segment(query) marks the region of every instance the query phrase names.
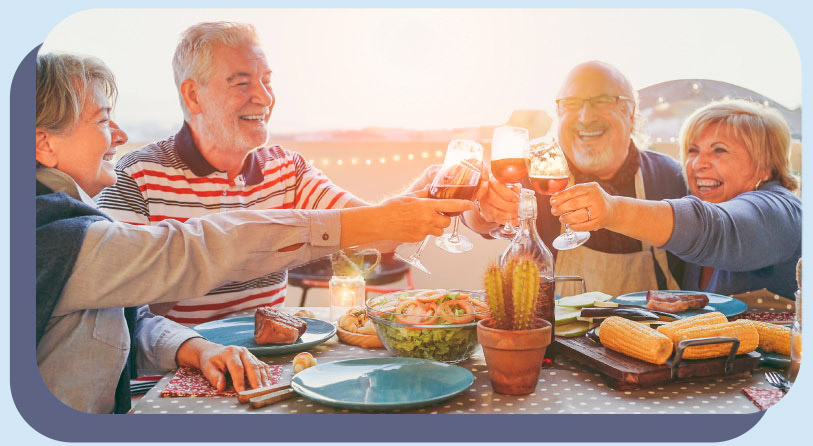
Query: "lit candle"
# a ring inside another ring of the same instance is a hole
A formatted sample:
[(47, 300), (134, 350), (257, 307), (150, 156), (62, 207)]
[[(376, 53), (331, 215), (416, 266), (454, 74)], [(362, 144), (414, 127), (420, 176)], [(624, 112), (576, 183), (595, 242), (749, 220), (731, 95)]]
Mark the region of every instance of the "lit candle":
[(329, 280), (330, 321), (336, 321), (352, 307), (357, 306), (363, 306), (365, 294), (365, 280), (360, 276), (334, 276)]

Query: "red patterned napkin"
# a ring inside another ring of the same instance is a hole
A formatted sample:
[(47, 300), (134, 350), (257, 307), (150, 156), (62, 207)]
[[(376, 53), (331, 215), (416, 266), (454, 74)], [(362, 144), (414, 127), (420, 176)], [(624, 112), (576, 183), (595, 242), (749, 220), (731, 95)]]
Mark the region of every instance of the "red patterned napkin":
[(747, 387), (742, 389), (743, 393), (761, 410), (765, 410), (779, 402), (784, 395), (783, 391), (779, 389), (766, 389), (754, 387)]
[(747, 312), (730, 318), (730, 320), (745, 319), (765, 322), (782, 325), (788, 325), (793, 323), (795, 315), (795, 312)]
[[(200, 397), (223, 396), (236, 396), (237, 394), (230, 382), (227, 385), (223, 391), (219, 392), (213, 387), (199, 370), (192, 368), (182, 367), (178, 369), (173, 377), (161, 393), (160, 397)], [(278, 383), (281, 377), (282, 369), (282, 365), (270, 365), (272, 384)]]

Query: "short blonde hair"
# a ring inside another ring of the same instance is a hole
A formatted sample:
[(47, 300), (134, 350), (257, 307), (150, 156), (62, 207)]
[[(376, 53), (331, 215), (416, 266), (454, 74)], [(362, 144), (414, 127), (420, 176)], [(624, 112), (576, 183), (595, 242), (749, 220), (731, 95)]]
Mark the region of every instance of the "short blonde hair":
[(99, 89), (113, 103), (118, 93), (113, 73), (99, 58), (63, 53), (50, 53), (37, 55), (36, 72), (36, 128), (48, 130), (55, 133), (64, 133), (73, 129), (79, 120), (86, 97)]
[(190, 115), (182, 96), (180, 88), (183, 81), (187, 79), (192, 79), (204, 86), (209, 80), (212, 63), (212, 46), (218, 43), (232, 48), (245, 43), (260, 45), (254, 25), (232, 22), (203, 22), (194, 25), (184, 31), (176, 48), (172, 62), (174, 78), (185, 120), (189, 119)]
[(778, 180), (787, 190), (796, 191), (799, 187), (799, 180), (792, 172), (790, 158), (791, 135), (789, 126), (779, 111), (771, 107), (743, 99), (733, 99), (710, 103), (694, 111), (682, 125), (679, 139), (681, 160), (685, 167), (689, 144), (710, 125), (719, 125), (720, 129), (728, 131), (730, 135), (742, 142), (750, 153), (754, 166), (758, 171), (767, 170), (771, 172), (770, 180)]

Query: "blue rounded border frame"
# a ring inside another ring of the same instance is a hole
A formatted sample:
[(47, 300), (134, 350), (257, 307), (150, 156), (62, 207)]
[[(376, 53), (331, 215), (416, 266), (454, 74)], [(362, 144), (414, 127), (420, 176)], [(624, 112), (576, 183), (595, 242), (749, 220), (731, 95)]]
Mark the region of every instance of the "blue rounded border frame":
[[(12, 211), (10, 248), (14, 256), (10, 273), (10, 376), (11, 392), (17, 409), (29, 425), (45, 436), (59, 441), (204, 442), (266, 441), (285, 442), (334, 442), (338, 441), (375, 442), (391, 441), (395, 431), (399, 442), (607, 442), (640, 442), (663, 438), (664, 433), (669, 432), (669, 442), (715, 442), (733, 439), (750, 430), (762, 417), (764, 412), (741, 415), (392, 415), (369, 414), (349, 415), (281, 415), (261, 416), (219, 415), (215, 423), (199, 415), (144, 415), (134, 416), (85, 414), (69, 408), (57, 400), (44, 385), (36, 365), (34, 336), (35, 282), (34, 166), (30, 149), (35, 131), (35, 62), (38, 46), (23, 59), (14, 75), (10, 96), (10, 207)], [(404, 417), (421, 417), (421, 429), (404, 429)], [(488, 427), (471, 428), (481, 423), (488, 423)]]

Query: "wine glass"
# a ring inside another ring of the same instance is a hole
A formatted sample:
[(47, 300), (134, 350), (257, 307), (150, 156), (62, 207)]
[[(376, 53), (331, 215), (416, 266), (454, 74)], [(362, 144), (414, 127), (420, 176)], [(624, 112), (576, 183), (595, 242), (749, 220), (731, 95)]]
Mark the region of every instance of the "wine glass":
[[(569, 171), (566, 159), (561, 149), (555, 139), (548, 137), (536, 138), (530, 142), (527, 154), (529, 180), (534, 190), (541, 195), (552, 195), (566, 188), (569, 182)], [(574, 232), (565, 224), (566, 231), (555, 239), (551, 245), (558, 250), (564, 250), (573, 249), (585, 243), (590, 237), (589, 232)]]
[[(454, 140), (449, 143), (443, 165), (436, 175), (430, 187), (430, 197), (437, 199), (445, 198), (472, 199), (476, 192), (482, 169), (482, 154), (483, 150), (480, 144), (470, 140)], [(438, 238), (436, 244), (443, 249), (452, 252), (464, 252), (472, 249), (473, 245), (467, 238), (459, 235), (457, 229), (458, 221), (457, 217), (460, 213), (447, 214), (454, 217), (454, 229), (451, 235)], [(395, 257), (409, 264), (426, 273), (431, 274), (429, 270), (421, 263), (420, 259), (429, 239), (428, 235), (412, 255), (405, 257), (396, 252)]]
[[(479, 143), (469, 140), (457, 139), (450, 142), (444, 159), (444, 163), (430, 187), (430, 196), (435, 199), (457, 199), (472, 200), (476, 193), (482, 172), (483, 160), (483, 148)], [(453, 218), (453, 233), (436, 238), (435, 242), (438, 247), (452, 253), (461, 253), (473, 249), (473, 243), (467, 238), (458, 233), (459, 219), (460, 212), (443, 214)]]
[[(527, 175), (525, 156), (528, 149), (529, 139), (528, 129), (508, 126), (495, 127), (492, 139), (491, 156), (491, 171), (495, 178), (506, 185), (518, 183), (524, 179)], [(497, 239), (512, 240), (517, 232), (508, 220), (503, 226), (492, 229), (489, 234)]]

